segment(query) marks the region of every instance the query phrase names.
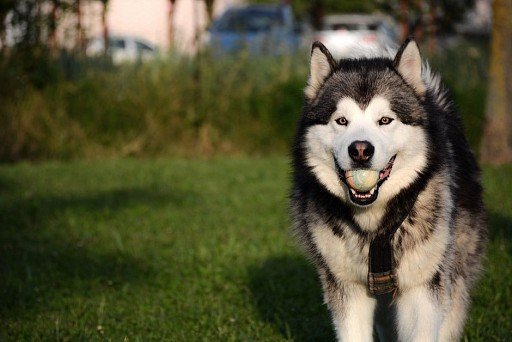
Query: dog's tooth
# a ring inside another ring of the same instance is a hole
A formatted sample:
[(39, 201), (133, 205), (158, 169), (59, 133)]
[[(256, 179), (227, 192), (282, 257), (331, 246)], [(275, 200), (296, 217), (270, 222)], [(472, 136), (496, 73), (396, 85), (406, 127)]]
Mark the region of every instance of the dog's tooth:
[(350, 190), (352, 193), (352, 194), (356, 195), (356, 191), (354, 189), (350, 188)]
[(376, 189), (376, 187), (372, 188), (370, 191), (370, 195), (373, 195)]

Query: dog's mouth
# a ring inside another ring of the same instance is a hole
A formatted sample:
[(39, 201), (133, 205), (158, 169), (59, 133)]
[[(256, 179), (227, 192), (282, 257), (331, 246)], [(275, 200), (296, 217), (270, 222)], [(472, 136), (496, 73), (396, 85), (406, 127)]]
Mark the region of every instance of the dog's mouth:
[(354, 188), (347, 180), (350, 171), (346, 171), (341, 168), (335, 159), (336, 170), (341, 182), (347, 186), (351, 201), (356, 204), (361, 206), (365, 206), (371, 204), (377, 199), (380, 186), (389, 178), (393, 165), (396, 155), (394, 155), (388, 162), (384, 169), (379, 171), (377, 183), (370, 189), (366, 191), (362, 191)]

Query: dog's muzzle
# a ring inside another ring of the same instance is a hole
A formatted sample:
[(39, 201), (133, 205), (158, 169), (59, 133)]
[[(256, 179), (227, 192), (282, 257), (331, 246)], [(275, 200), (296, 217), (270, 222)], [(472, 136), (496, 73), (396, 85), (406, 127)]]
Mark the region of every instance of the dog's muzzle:
[(353, 188), (347, 181), (347, 171), (342, 169), (339, 165), (335, 156), (333, 155), (336, 171), (341, 182), (347, 187), (351, 201), (356, 204), (361, 206), (365, 206), (371, 204), (377, 199), (380, 186), (389, 178), (393, 165), (396, 155), (393, 156), (388, 162), (385, 168), (379, 171), (379, 177), (378, 181), (374, 187), (367, 191), (363, 192)]

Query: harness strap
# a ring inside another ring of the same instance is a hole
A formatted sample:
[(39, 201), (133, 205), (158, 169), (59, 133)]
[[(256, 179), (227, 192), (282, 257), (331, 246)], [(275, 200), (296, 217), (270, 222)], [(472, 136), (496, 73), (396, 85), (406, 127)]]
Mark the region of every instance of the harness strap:
[(380, 234), (373, 239), (370, 244), (369, 255), (368, 284), (369, 292), (373, 295), (380, 295), (395, 291), (398, 287), (394, 265), (393, 252), (391, 244), (392, 235), (388, 234)]
[(391, 221), (384, 222), (378, 231), (379, 232), (370, 243), (368, 262), (368, 289), (370, 294), (375, 295), (380, 295), (392, 292), (396, 293), (398, 286), (392, 242), (395, 233), (400, 227), (409, 214), (417, 199), (418, 193), (416, 193), (411, 199), (396, 211), (396, 219)]

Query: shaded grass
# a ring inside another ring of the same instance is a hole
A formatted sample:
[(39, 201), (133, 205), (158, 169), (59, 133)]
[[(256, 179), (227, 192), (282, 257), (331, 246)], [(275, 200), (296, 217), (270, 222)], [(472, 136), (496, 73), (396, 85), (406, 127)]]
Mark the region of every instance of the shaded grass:
[[(284, 157), (201, 160), (119, 160), (88, 162), (25, 164), (0, 167), (0, 323), (0, 340), (90, 340), (109, 339), (194, 341), (199, 340), (252, 340), (279, 341), (333, 340), (333, 334), (316, 274), (296, 247), (288, 231), (289, 222), (287, 216), (288, 162)], [(491, 235), (485, 274), (474, 292), (474, 303), (466, 330), (466, 339), (473, 341), (506, 341), (512, 336), (512, 296), (510, 282), (512, 275), (512, 199), (505, 189), (512, 188), (512, 167), (485, 168), (486, 200), (490, 214)]]

